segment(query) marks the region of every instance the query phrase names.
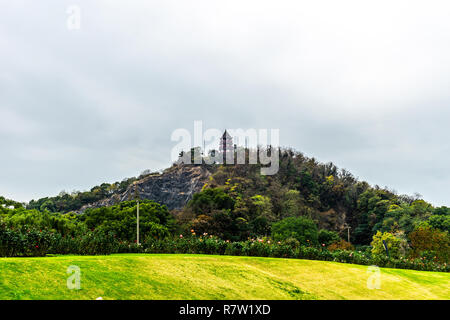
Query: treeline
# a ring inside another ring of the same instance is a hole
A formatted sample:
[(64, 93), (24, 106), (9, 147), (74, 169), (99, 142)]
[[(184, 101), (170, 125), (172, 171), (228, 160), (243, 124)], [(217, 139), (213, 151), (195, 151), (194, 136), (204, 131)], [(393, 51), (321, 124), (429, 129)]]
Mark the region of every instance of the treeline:
[(2, 196), (0, 196), (0, 211), (2, 207), (3, 208), (21, 208), (25, 206), (21, 203), (8, 199), (7, 199)]
[[(24, 232), (31, 230), (45, 230), (51, 233), (59, 234), (63, 237), (74, 237), (85, 234), (89, 231), (95, 231), (114, 234), (119, 239), (126, 241), (132, 241), (136, 240), (136, 219), (137, 205), (136, 201), (126, 201), (114, 206), (88, 209), (82, 214), (69, 213), (65, 214), (47, 211), (39, 211), (35, 209), (28, 209), (21, 207), (16, 209), (0, 208), (0, 224), (9, 229)], [(144, 200), (140, 202), (140, 230), (143, 238), (147, 237), (164, 238), (174, 234), (176, 227), (174, 219), (165, 206), (150, 200)]]
[(76, 191), (69, 193), (62, 191), (58, 196), (52, 197), (47, 197), (36, 200), (31, 200), (27, 206), (28, 209), (33, 209), (41, 211), (45, 211), (65, 213), (78, 210), (84, 206), (112, 196), (114, 194), (119, 194), (125, 192), (130, 185), (139, 178), (132, 177), (123, 180), (123, 181), (110, 184), (108, 183), (104, 183), (98, 186), (93, 187), (90, 191)]
[[(114, 206), (86, 210), (84, 214), (80, 215), (73, 213), (64, 214), (21, 207), (16, 208), (0, 206), (0, 256), (43, 256), (48, 253), (92, 255), (101, 254), (111, 254), (119, 243), (136, 243), (136, 217), (137, 205), (136, 201), (126, 201)], [(150, 200), (145, 200), (140, 203), (140, 231), (142, 236), (141, 240), (152, 239), (165, 239), (170, 237), (175, 233), (176, 227), (174, 219), (166, 207)]]
[[(126, 201), (114, 206), (86, 210), (84, 214), (78, 215), (73, 213), (65, 214), (19, 208), (2, 207), (0, 212), (0, 256), (44, 256), (48, 253), (90, 255), (133, 252), (146, 253), (199, 253), (302, 258), (363, 264), (375, 264), (384, 266), (422, 270), (449, 271), (448, 261), (450, 244), (448, 232), (443, 232), (423, 224), (416, 228), (408, 236), (408, 243), (389, 232), (378, 232), (373, 238), (370, 246), (354, 246), (341, 238), (337, 232), (319, 228), (313, 220), (305, 216), (287, 217), (271, 224), (267, 235), (238, 241), (228, 239), (228, 234), (210, 234), (199, 226), (194, 227), (198, 229), (184, 230), (185, 226), (179, 224), (165, 206), (148, 200), (140, 202), (140, 244), (136, 244), (136, 223), (137, 201)], [(203, 202), (205, 193), (221, 206), (233, 207), (233, 199), (219, 188), (211, 188), (199, 193), (190, 204), (191, 209), (200, 203), (206, 208), (212, 203)], [(387, 244), (389, 252), (384, 252), (383, 239)], [(219, 225), (217, 231), (226, 224)]]

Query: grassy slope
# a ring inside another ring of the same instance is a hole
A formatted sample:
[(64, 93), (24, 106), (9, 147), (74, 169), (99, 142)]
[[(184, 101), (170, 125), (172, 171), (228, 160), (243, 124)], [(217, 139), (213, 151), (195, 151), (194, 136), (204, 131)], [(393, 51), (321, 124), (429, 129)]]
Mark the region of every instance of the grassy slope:
[[(0, 299), (94, 299), (101, 296), (105, 299), (280, 299), (450, 299), (450, 274), (442, 273), (392, 269), (381, 269), (381, 289), (368, 290), (366, 285), (368, 274), (365, 266), (305, 260), (241, 257), (190, 255), (114, 255), (106, 257), (93, 257), (65, 256), (46, 258), (0, 258)], [(68, 290), (66, 284), (67, 275), (66, 270), (69, 265), (78, 265), (81, 269), (81, 290)]]

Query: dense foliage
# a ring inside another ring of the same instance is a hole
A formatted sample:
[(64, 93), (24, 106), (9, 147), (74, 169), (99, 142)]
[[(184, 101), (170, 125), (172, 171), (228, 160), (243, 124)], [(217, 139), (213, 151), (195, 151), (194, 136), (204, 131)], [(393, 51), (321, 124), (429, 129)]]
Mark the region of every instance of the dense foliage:
[(116, 193), (122, 193), (137, 179), (133, 177), (133, 178), (124, 179), (123, 181), (110, 184), (108, 183), (104, 183), (99, 186), (94, 187), (89, 191), (79, 192), (81, 191), (74, 191), (70, 193), (63, 191), (57, 196), (53, 197), (47, 197), (36, 200), (31, 200), (27, 207), (29, 209), (34, 209), (42, 211), (59, 212), (65, 213), (78, 210), (84, 206), (106, 198)]
[(372, 254), (375, 256), (382, 257), (386, 255), (397, 259), (404, 255), (404, 252), (402, 252), (402, 240), (390, 233), (385, 232), (381, 233), (379, 230), (375, 236), (374, 234), (373, 240), (371, 244), (372, 248)]
[(0, 256), (12, 257), (17, 256), (44, 256), (48, 253), (61, 254), (96, 255), (105, 255), (113, 253), (163, 253), (204, 254), (290, 258), (330, 261), (367, 265), (375, 264), (381, 267), (399, 268), (434, 271), (449, 272), (450, 266), (445, 263), (440, 263), (432, 259), (422, 258), (395, 258), (382, 255), (371, 255), (370, 252), (343, 250), (328, 250), (327, 248), (308, 245), (300, 245), (289, 240), (276, 242), (265, 239), (250, 239), (246, 241), (234, 242), (226, 241), (216, 237), (206, 235), (198, 237), (193, 234), (186, 237), (159, 239), (148, 237), (139, 245), (133, 242), (120, 241), (111, 233), (106, 233), (102, 231), (89, 231), (85, 234), (74, 237), (67, 237), (45, 231), (29, 230), (21, 232), (6, 228), (1, 224), (0, 229)]
[(439, 230), (434, 229), (427, 225), (417, 227), (409, 236), (412, 250), (411, 255), (414, 257), (425, 257), (423, 258), (438, 260), (436, 261), (448, 262), (450, 257), (450, 237), (448, 236), (448, 232), (444, 232)]
[(91, 255), (105, 255), (110, 254), (116, 251), (119, 243), (113, 234), (100, 231), (88, 231), (85, 233), (74, 236), (63, 236), (59, 233), (55, 233), (44, 230), (31, 229), (25, 230), (17, 230), (8, 228), (4, 225), (0, 225), (0, 256), (5, 257), (14, 257), (19, 256), (23, 257), (30, 256), (37, 257), (44, 256), (49, 253), (66, 254)]
[(289, 217), (277, 222), (272, 225), (272, 236), (275, 241), (280, 241), (292, 238), (296, 239), (300, 243), (310, 243), (314, 245), (318, 245), (318, 232), (316, 224), (310, 219), (303, 217)]
[[(212, 173), (209, 180), (183, 209), (169, 212), (166, 207), (150, 200), (140, 201), (140, 230), (142, 245), (135, 244), (137, 201), (126, 201), (113, 206), (87, 209), (81, 215), (71, 212), (83, 206), (125, 190), (136, 178), (113, 184), (103, 184), (88, 192), (62, 193), (57, 197), (41, 199), (26, 205), (0, 197), (0, 256), (39, 256), (47, 253), (80, 254), (106, 254), (114, 252), (181, 252), (273, 256), (341, 261), (366, 264), (371, 263), (381, 266), (409, 267), (421, 270), (447, 270), (450, 253), (450, 208), (433, 206), (417, 196), (409, 197), (359, 181), (345, 170), (339, 170), (331, 163), (323, 164), (288, 149), (280, 151), (279, 173), (272, 176), (260, 175), (260, 165), (245, 165), (207, 166)], [(389, 256), (386, 252), (383, 242), (388, 246)], [(349, 233), (350, 241), (346, 241)]]
[[(375, 186), (371, 187), (368, 183), (358, 180), (346, 170), (340, 170), (331, 163), (323, 164), (290, 149), (281, 149), (279, 159), (279, 172), (271, 176), (260, 175), (260, 165), (236, 165), (216, 166), (210, 179), (201, 192), (195, 195), (191, 202), (177, 214), (176, 218), (183, 231), (192, 229), (217, 235), (222, 238), (234, 241), (244, 240), (250, 237), (273, 235), (272, 228), (285, 218), (301, 217), (312, 219), (320, 230), (333, 232), (346, 240), (350, 232), (350, 242), (356, 245), (370, 245), (373, 237), (378, 232), (386, 232), (395, 234), (405, 242), (410, 243), (408, 235), (425, 222), (435, 229), (445, 232), (450, 232), (450, 208), (444, 207), (435, 208), (417, 195), (413, 197), (404, 195), (399, 195), (392, 191)], [(333, 242), (339, 241), (334, 237)]]
[(359, 251), (339, 250), (331, 251), (326, 248), (303, 245), (298, 246), (289, 241), (274, 242), (266, 239), (251, 239), (244, 241), (234, 242), (226, 241), (216, 237), (204, 234), (206, 236), (193, 236), (163, 240), (149, 239), (140, 245), (123, 243), (119, 247), (118, 252), (123, 253), (161, 253), (194, 254), (207, 254), (241, 256), (251, 256), (285, 258), (306, 259), (313, 260), (332, 261), (365, 265), (376, 265), (383, 267), (434, 271), (450, 272), (450, 265), (439, 263), (433, 260), (405, 258), (396, 259), (385, 256), (373, 256), (368, 252)]
[[(136, 201), (126, 201), (114, 206), (89, 209), (83, 214), (79, 216), (79, 220), (85, 223), (87, 228), (115, 234), (119, 239), (131, 241), (136, 239), (136, 223), (137, 205)], [(175, 231), (175, 222), (173, 217), (168, 211), (166, 207), (152, 201), (147, 200), (140, 203), (139, 207), (140, 217), (140, 231), (143, 236), (159, 239), (166, 238)]]
[[(79, 215), (73, 213), (63, 214), (46, 211), (28, 210), (21, 206), (16, 209), (12, 207), (1, 207), (0, 216), (0, 256), (42, 256), (48, 253), (92, 255), (99, 254), (109, 254), (115, 251), (119, 243), (123, 241), (131, 242), (136, 240), (136, 201), (127, 201), (115, 206), (86, 210), (85, 214)], [(140, 202), (140, 231), (143, 239), (147, 238), (164, 239), (175, 232), (175, 223), (174, 219), (166, 207), (149, 200)]]

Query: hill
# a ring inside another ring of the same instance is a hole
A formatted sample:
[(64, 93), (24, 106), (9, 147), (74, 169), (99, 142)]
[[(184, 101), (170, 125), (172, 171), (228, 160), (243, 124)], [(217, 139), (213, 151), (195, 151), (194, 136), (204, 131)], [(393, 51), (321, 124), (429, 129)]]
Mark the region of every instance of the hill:
[[(106, 299), (189, 299), (239, 300), (244, 299), (418, 299), (450, 299), (450, 274), (444, 273), (391, 269), (381, 269), (381, 289), (367, 289), (367, 280), (370, 275), (364, 266), (307, 260), (243, 257), (186, 255), (114, 255), (97, 257), (65, 256), (41, 258), (0, 258), (0, 269), (2, 273), (0, 280), (0, 299), (86, 299), (93, 300), (99, 297)], [(81, 271), (81, 290), (68, 290), (66, 284), (68, 276), (65, 270), (72, 265), (78, 266)]]
[[(279, 149), (279, 172), (274, 175), (260, 175), (261, 165), (208, 165), (204, 164), (194, 165), (175, 164), (161, 173), (146, 173), (137, 178), (126, 179), (120, 183), (106, 184), (93, 188), (88, 192), (82, 192), (31, 201), (27, 208), (45, 211), (66, 213), (70, 211), (83, 212), (88, 209), (109, 206), (138, 197), (142, 199), (153, 200), (168, 207), (176, 217), (182, 233), (192, 229), (204, 233), (212, 234), (235, 241), (255, 237), (270, 235), (272, 224), (286, 218), (303, 216), (314, 220), (318, 228), (336, 232), (345, 240), (350, 233), (350, 242), (359, 245), (369, 245), (375, 232), (391, 232), (404, 239), (418, 226), (425, 223), (443, 231), (450, 231), (450, 209), (446, 207), (436, 208), (417, 196), (400, 195), (390, 189), (371, 186), (366, 181), (361, 181), (346, 170), (337, 168), (333, 163), (321, 163), (298, 152), (291, 149)], [(245, 154), (248, 160), (249, 154), (248, 148)]]

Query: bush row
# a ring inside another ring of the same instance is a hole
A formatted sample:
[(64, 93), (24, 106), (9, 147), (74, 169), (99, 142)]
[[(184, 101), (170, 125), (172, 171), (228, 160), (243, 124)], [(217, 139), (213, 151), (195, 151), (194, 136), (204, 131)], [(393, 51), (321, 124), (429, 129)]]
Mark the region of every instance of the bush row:
[(4, 227), (0, 227), (0, 256), (4, 257), (25, 256), (45, 256), (52, 242), (52, 236), (48, 231), (26, 230), (25, 232), (21, 232), (10, 229)]
[(116, 239), (113, 233), (106, 233), (102, 231), (91, 231), (75, 237), (63, 237), (58, 234), (54, 237), (52, 244), (49, 249), (49, 253), (58, 254), (94, 255), (108, 255), (112, 253), (116, 253), (118, 251), (119, 243)]
[(106, 255), (117, 252), (119, 243), (115, 238), (113, 234), (99, 231), (90, 231), (75, 237), (70, 237), (62, 236), (57, 233), (53, 233), (46, 230), (27, 229), (21, 230), (16, 230), (8, 228), (0, 224), (0, 257), (39, 257), (44, 256), (49, 253), (60, 254), (95, 255)]
[(425, 271), (431, 271), (450, 272), (450, 266), (445, 263), (438, 263), (434, 261), (422, 259), (408, 259), (404, 258), (396, 259), (385, 257), (372, 257), (368, 252), (342, 250), (330, 251), (325, 248), (319, 248), (311, 246), (296, 246), (281, 242), (273, 243), (265, 241), (258, 241), (250, 240), (242, 242), (229, 242), (216, 238), (205, 238), (189, 237), (191, 238), (158, 240), (152, 239), (147, 240), (140, 244), (123, 242), (119, 244), (118, 253), (155, 253), (178, 254), (208, 254), (238, 256), (250, 256), (303, 259), (342, 262), (363, 265), (374, 265), (383, 267), (420, 270)]
[(63, 236), (43, 230), (13, 230), (0, 225), (0, 256), (5, 257), (28, 256), (44, 256), (49, 253), (58, 254), (93, 255), (106, 255), (114, 253), (153, 253), (176, 254), (206, 254), (240, 256), (287, 258), (331, 261), (364, 265), (376, 265), (380, 267), (384, 267), (430, 271), (450, 272), (450, 266), (446, 263), (439, 263), (424, 257), (416, 259), (402, 257), (398, 259), (389, 258), (385, 256), (373, 256), (367, 251), (356, 251), (342, 250), (330, 251), (323, 247), (304, 246), (294, 242), (273, 242), (261, 239), (236, 242), (230, 242), (214, 237), (193, 237), (169, 239), (147, 239), (140, 244), (118, 241), (113, 234), (95, 230), (73, 237)]

